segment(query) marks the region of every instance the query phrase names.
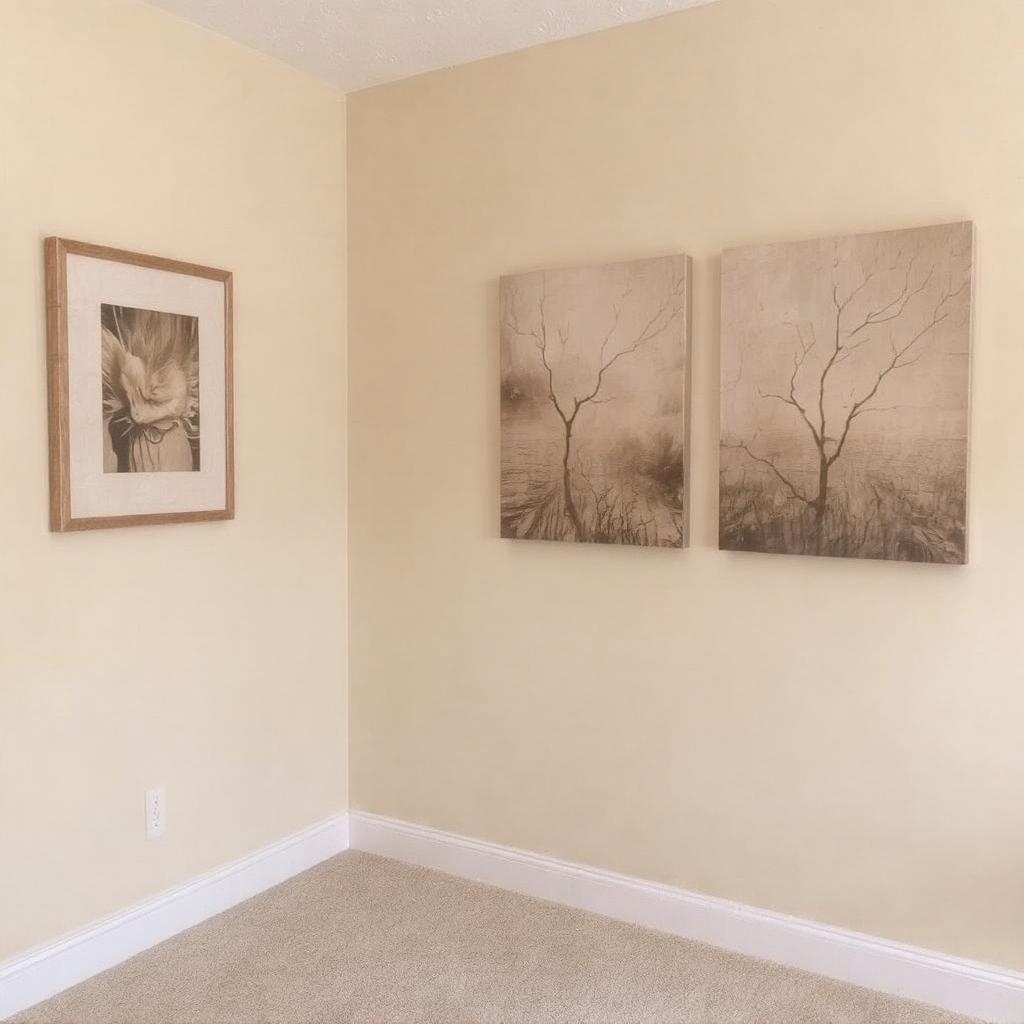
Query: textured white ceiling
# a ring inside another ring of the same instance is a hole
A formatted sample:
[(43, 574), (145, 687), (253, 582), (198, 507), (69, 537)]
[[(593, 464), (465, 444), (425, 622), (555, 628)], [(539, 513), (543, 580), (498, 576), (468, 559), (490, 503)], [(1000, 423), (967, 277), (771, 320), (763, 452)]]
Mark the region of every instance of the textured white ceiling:
[(153, 4), (273, 56), (347, 91), (485, 57), (692, 7), (715, 0), (149, 0)]

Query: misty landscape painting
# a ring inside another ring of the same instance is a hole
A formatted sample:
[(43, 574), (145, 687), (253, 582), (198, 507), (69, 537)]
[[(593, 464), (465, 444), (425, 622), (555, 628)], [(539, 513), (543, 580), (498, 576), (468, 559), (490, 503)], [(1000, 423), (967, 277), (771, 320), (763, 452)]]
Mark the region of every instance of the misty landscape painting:
[(719, 537), (721, 549), (964, 564), (967, 556), (967, 480), (973, 224), (959, 224), (741, 249), (724, 253), (722, 264), (721, 429)]
[(531, 273), (503, 278), (500, 285), (501, 371), (501, 531), (502, 537), (672, 547), (686, 546), (688, 524), (689, 258), (682, 255), (585, 268)]

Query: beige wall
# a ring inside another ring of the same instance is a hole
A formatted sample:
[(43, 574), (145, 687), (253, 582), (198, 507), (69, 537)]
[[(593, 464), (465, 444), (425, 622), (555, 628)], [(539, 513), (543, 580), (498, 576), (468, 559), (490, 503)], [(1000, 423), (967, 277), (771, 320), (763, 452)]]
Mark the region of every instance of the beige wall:
[[(345, 596), (345, 255), (344, 104), (341, 96), (282, 66), (139, 3), (122, 0), (0, 0), (0, 462), (0, 958), (115, 910), (343, 809), (346, 803)], [(238, 519), (234, 523), (145, 528), (76, 535), (48, 534), (42, 238), (54, 233), (228, 268), (235, 272)], [(168, 787), (168, 831), (158, 843), (144, 839), (143, 793), (154, 782)]]
[[(1024, 6), (1017, 0), (726, 0), (676, 16), (370, 90), (349, 98), (351, 412), (352, 780), (354, 806), (1001, 964), (1024, 968), (1024, 666), (1020, 641), (1024, 498), (1016, 440), (1024, 427), (1018, 388), (1024, 373), (1024, 116)], [(978, 222), (972, 557), (968, 569), (716, 552), (718, 255), (727, 246), (964, 219)], [(694, 255), (693, 547), (687, 553), (499, 541), (497, 277), (504, 272), (681, 251)]]

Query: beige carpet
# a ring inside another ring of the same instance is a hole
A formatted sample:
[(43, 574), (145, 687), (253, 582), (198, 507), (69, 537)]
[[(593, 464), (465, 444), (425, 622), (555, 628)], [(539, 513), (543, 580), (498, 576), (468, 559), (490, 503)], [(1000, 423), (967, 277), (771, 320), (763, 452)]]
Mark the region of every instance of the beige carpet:
[(960, 1018), (704, 946), (364, 854), (348, 852), (21, 1015), (16, 1021), (55, 1024), (287, 1024), (362, 1022), (455, 1024), (466, 1022), (558, 1022), (562, 1024), (805, 1024), (955, 1024)]

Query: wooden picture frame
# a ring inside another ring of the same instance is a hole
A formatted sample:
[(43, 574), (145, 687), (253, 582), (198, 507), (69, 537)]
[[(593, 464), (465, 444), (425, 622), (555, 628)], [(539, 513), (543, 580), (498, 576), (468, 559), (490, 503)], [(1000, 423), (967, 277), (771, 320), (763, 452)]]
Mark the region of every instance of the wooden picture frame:
[(45, 239), (49, 435), (50, 529), (59, 532), (142, 525), (234, 519), (232, 274), (224, 270), (57, 237)]

